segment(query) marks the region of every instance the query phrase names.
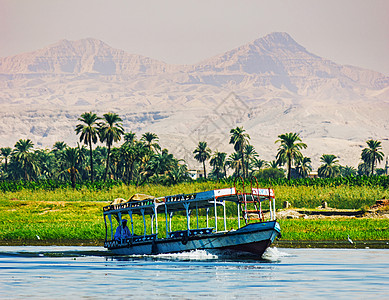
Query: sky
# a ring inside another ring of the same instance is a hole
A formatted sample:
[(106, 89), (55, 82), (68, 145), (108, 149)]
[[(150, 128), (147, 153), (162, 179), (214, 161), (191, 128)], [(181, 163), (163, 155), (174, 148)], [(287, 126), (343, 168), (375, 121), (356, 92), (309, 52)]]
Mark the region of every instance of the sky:
[(89, 37), (99, 39), (111, 46), (135, 54), (140, 54), (172, 64), (193, 64), (250, 42), (273, 32), (286, 32), (309, 51), (324, 58), (330, 59), (339, 64), (357, 66), (389, 74), (389, 0), (235, 0), (167, 0), (163, 1), (99, 0), (0, 0), (0, 57), (10, 56), (43, 48), (62, 39), (75, 40)]

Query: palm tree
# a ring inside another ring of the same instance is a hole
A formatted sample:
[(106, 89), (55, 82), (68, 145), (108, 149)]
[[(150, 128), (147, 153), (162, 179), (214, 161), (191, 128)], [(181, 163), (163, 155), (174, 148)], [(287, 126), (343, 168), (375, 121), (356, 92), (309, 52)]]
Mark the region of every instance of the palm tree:
[(257, 171), (261, 170), (261, 169), (267, 165), (267, 162), (266, 161), (261, 159), (257, 157), (254, 157), (251, 162), (251, 168), (255, 169)]
[(340, 172), (342, 177), (353, 176), (355, 176), (357, 174), (357, 170), (354, 167), (346, 165), (347, 166), (340, 166)]
[(234, 144), (234, 148), (237, 153), (238, 151), (241, 157), (243, 172), (243, 177), (247, 176), (246, 175), (245, 169), (244, 152), (245, 147), (248, 143), (249, 138), (251, 137), (244, 131), (243, 127), (237, 127), (234, 129), (230, 129), (230, 135), (231, 133), (229, 144)]
[(133, 147), (135, 147), (136, 151), (136, 155), (137, 179), (136, 184), (138, 187), (138, 183), (141, 178), (142, 180), (142, 184), (148, 179), (149, 173), (148, 167), (150, 160), (154, 156), (149, 156), (153, 153), (150, 153), (146, 146), (143, 142), (139, 141), (134, 144)]
[(68, 147), (66, 143), (62, 141), (57, 141), (59, 142), (55, 142), (53, 146), (53, 151), (55, 152), (62, 151), (67, 147)]
[(94, 177), (93, 158), (92, 143), (96, 144), (98, 137), (98, 126), (97, 122), (100, 118), (94, 113), (90, 112), (86, 112), (81, 115), (81, 117), (77, 119), (82, 122), (76, 126), (75, 130), (77, 134), (81, 133), (80, 138), (80, 142), (84, 141), (84, 144), (89, 145), (90, 163), (91, 177), (91, 181), (94, 182)]
[(207, 142), (202, 142), (200, 141), (197, 147), (194, 151), (193, 154), (195, 154), (194, 158), (198, 161), (203, 164), (204, 176), (205, 180), (207, 178), (206, 174), (205, 161), (209, 159), (211, 155), (210, 156), (211, 151), (209, 147), (208, 149)]
[(124, 133), (124, 140), (125, 142), (123, 143), (130, 146), (133, 145), (136, 140), (136, 133), (135, 133), (131, 131), (132, 132), (126, 133)]
[(147, 132), (142, 135), (141, 141), (143, 141), (150, 152), (155, 151), (157, 151), (161, 149), (160, 145), (158, 143), (159, 139), (157, 135), (155, 133)]
[(371, 177), (374, 173), (374, 168), (377, 162), (381, 162), (382, 161), (384, 157), (384, 153), (380, 150), (382, 149), (380, 141), (370, 140), (369, 140), (365, 143), (367, 143), (368, 147), (363, 149), (362, 152), (361, 157), (366, 163), (370, 165), (371, 169)]
[(123, 127), (121, 122), (123, 121), (118, 114), (109, 112), (103, 115), (104, 122), (99, 124), (100, 141), (105, 142), (108, 148), (107, 158), (106, 163), (106, 169), (104, 175), (104, 180), (105, 182), (109, 167), (109, 160), (110, 156), (111, 148), (114, 142), (120, 141), (121, 137), (124, 133)]
[(6, 173), (8, 170), (8, 158), (11, 156), (12, 150), (10, 147), (2, 147), (4, 148), (0, 148), (0, 153), (4, 160), (5, 164), (4, 163), (5, 171)]
[(299, 177), (304, 178), (308, 177), (309, 173), (312, 171), (311, 160), (310, 158), (306, 157), (300, 157), (302, 158), (298, 158), (296, 162), (296, 170), (298, 174)]
[(148, 163), (146, 169), (146, 173), (145, 171), (146, 178), (149, 178), (153, 176), (158, 182), (160, 178), (160, 177), (167, 176), (170, 170), (174, 169), (177, 166), (178, 162), (174, 157), (173, 155), (169, 153), (167, 149), (163, 149), (161, 153), (156, 153), (151, 159)]
[(250, 170), (251, 164), (254, 159), (258, 157), (258, 154), (253, 146), (249, 144), (247, 144), (244, 149), (245, 160), (246, 165), (245, 167), (247, 176)]
[(370, 165), (368, 163), (364, 162), (363, 162), (358, 165), (358, 172), (357, 170), (358, 175), (364, 176), (362, 175), (364, 175), (368, 176), (370, 172)]
[(279, 168), (279, 163), (275, 160), (270, 161), (267, 165), (270, 167), (268, 168), (277, 169)]
[(223, 152), (220, 152), (216, 151), (212, 157), (210, 161), (210, 165), (213, 167), (213, 173), (216, 174), (218, 180), (219, 178), (220, 173), (224, 172), (224, 176), (226, 177), (226, 169), (225, 169), (227, 153)]
[(278, 164), (282, 165), (287, 164), (288, 180), (292, 179), (291, 178), (291, 172), (292, 164), (299, 158), (303, 156), (299, 149), (308, 148), (306, 144), (301, 142), (299, 135), (295, 133), (286, 133), (278, 136), (279, 138), (276, 143), (280, 142), (280, 147), (278, 148), (278, 152), (276, 157)]
[(61, 154), (61, 156), (67, 168), (67, 173), (69, 173), (71, 182), (72, 188), (76, 188), (76, 177), (78, 173), (77, 165), (78, 165), (80, 157), (80, 150), (77, 148), (73, 148), (67, 147)]
[(136, 162), (139, 158), (139, 155), (141, 151), (140, 142), (134, 142), (134, 143), (135, 144), (129, 145), (125, 143), (120, 147), (120, 158), (125, 164), (125, 177), (127, 181), (131, 181), (133, 179), (134, 167)]
[(34, 154), (37, 165), (39, 165), (40, 171), (39, 179), (48, 179), (53, 177), (55, 173), (56, 165), (57, 167), (58, 163), (53, 152), (47, 149), (39, 149), (34, 151)]
[(329, 178), (338, 176), (340, 173), (340, 169), (338, 163), (337, 157), (335, 155), (331, 154), (323, 154), (320, 158), (320, 160), (323, 164), (318, 168), (318, 176), (324, 178)]
[(183, 164), (177, 163), (177, 165), (172, 169), (168, 171), (167, 178), (167, 182), (170, 184), (176, 184), (181, 182), (189, 178), (190, 178), (187, 165), (185, 163)]
[(34, 145), (30, 139), (25, 140), (21, 139), (15, 144), (15, 148), (12, 153), (13, 158), (20, 164), (21, 169), (25, 170), (24, 171), (24, 179), (27, 180), (33, 175), (39, 173), (39, 167), (36, 162), (33, 152), (31, 152)]
[(114, 180), (117, 180), (120, 167), (121, 163), (120, 156), (121, 158), (121, 152), (120, 148), (114, 147), (111, 151), (111, 166), (113, 173)]
[(229, 167), (230, 168), (234, 170), (234, 175), (236, 176), (240, 176), (240, 169), (242, 169), (242, 162), (240, 154), (237, 152), (233, 152), (235, 153), (230, 154), (227, 160), (227, 163), (226, 163)]

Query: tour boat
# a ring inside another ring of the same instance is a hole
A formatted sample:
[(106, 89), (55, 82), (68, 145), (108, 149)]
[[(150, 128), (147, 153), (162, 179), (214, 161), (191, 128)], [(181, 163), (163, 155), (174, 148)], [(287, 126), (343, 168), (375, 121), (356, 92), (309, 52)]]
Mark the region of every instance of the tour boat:
[[(103, 213), (106, 231), (104, 247), (118, 255), (144, 255), (185, 252), (195, 250), (227, 250), (240, 253), (261, 256), (264, 252), (281, 233), (280, 225), (276, 220), (275, 197), (273, 189), (263, 189), (251, 187), (250, 193), (238, 191), (236, 187), (217, 189), (198, 193), (174, 195), (156, 198), (151, 196), (141, 195), (136, 195), (127, 201), (115, 201), (111, 205), (103, 207)], [(116, 228), (122, 224), (122, 219), (128, 219), (130, 236), (126, 237), (114, 238)], [(178, 224), (173, 223), (175, 218), (179, 220)], [(234, 220), (230, 216), (232, 211), (234, 215)]]

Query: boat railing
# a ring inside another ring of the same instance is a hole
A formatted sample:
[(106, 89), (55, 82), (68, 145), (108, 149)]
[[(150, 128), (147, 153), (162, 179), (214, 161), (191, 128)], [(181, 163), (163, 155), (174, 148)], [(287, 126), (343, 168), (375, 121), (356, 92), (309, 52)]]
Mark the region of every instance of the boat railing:
[(135, 208), (143, 207), (148, 206), (154, 206), (155, 204), (154, 199), (145, 199), (147, 200), (135, 201), (130, 201), (122, 203), (108, 205), (103, 207), (103, 212), (107, 212), (115, 210), (119, 210)]
[(169, 238), (178, 238), (186, 236), (192, 236), (206, 234), (210, 234), (215, 229), (213, 228), (199, 228), (197, 229), (183, 230), (176, 231), (170, 232)]
[(180, 194), (176, 195), (168, 196), (164, 197), (164, 202), (176, 202), (181, 201), (192, 200), (196, 199), (196, 194)]
[(155, 240), (157, 238), (157, 234), (149, 234), (151, 235), (138, 236), (134, 236), (130, 238), (126, 239), (127, 244), (129, 242), (137, 242), (146, 241)]
[(115, 239), (113, 240), (108, 240), (104, 242), (104, 246), (111, 247), (116, 247), (120, 245), (124, 245), (141, 242), (148, 241), (152, 241), (157, 239), (157, 234), (151, 234), (142, 236), (144, 235), (137, 236), (135, 235), (129, 238), (124, 239), (120, 240)]

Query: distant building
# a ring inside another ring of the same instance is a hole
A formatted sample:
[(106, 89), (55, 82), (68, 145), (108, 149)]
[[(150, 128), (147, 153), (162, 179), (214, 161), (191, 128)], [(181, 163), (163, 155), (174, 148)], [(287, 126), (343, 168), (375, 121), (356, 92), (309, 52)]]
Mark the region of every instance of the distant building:
[(308, 174), (308, 178), (318, 178), (318, 172), (316, 171), (312, 171)]
[(204, 176), (204, 171), (202, 170), (189, 170), (188, 172), (190, 177), (194, 180), (198, 179), (199, 178), (203, 178)]

